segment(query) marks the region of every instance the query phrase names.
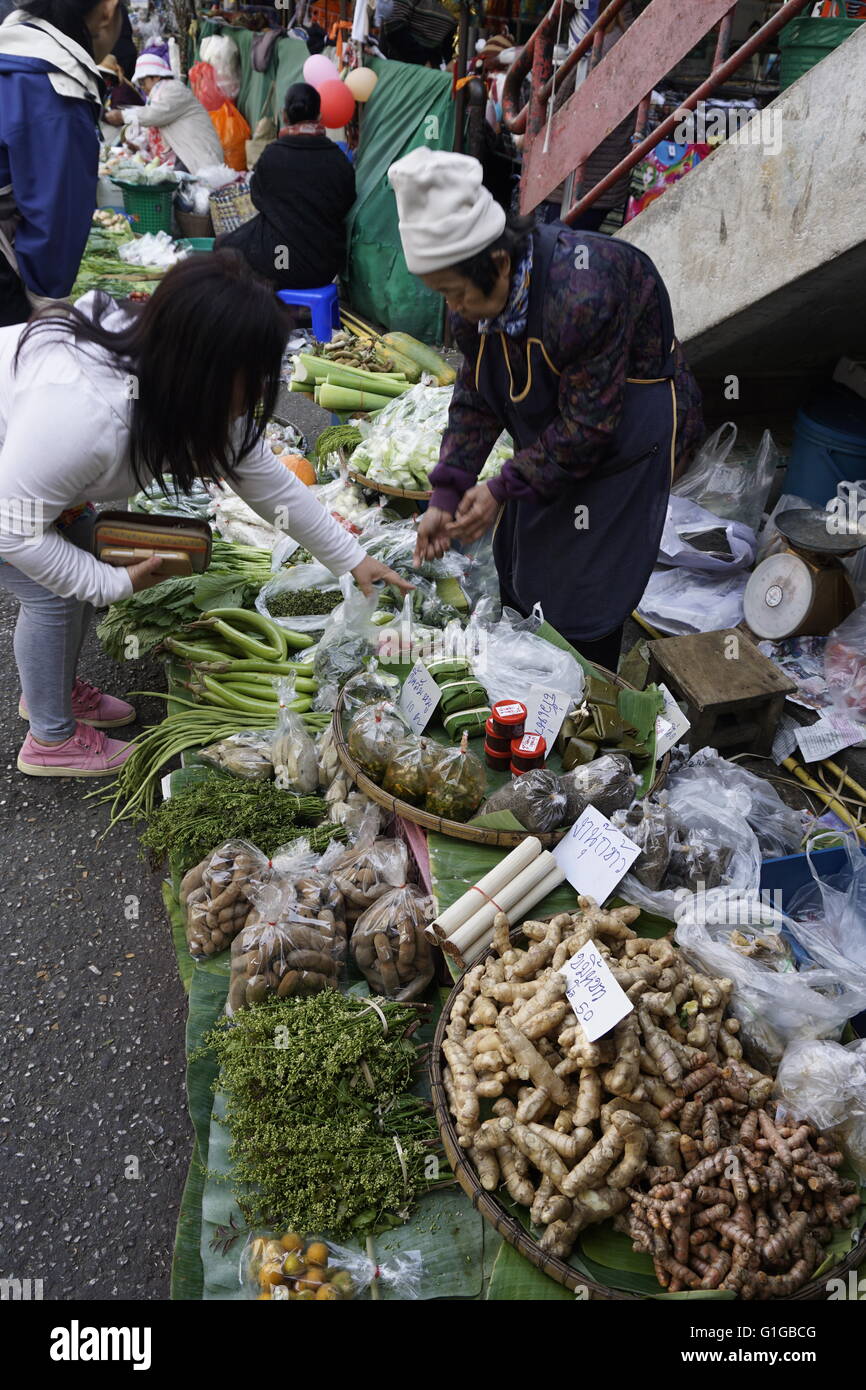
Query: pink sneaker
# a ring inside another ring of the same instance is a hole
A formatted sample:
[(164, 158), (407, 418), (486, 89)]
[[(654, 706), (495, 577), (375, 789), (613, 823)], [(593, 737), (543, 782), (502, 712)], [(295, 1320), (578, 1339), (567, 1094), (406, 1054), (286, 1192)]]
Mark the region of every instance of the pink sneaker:
[[(106, 694), (90, 683), (80, 679), (75, 681), (72, 693), (72, 715), (78, 723), (97, 728), (113, 728), (129, 724), (136, 719), (136, 711), (131, 704)], [(19, 701), (18, 713), (20, 717), (27, 719), (28, 714), (23, 695)]]
[(29, 732), (21, 748), (17, 761), (18, 770), (31, 776), (58, 777), (97, 777), (115, 774), (134, 750), (134, 744), (111, 739), (99, 730), (78, 722), (73, 735), (62, 744), (51, 746), (38, 743)]

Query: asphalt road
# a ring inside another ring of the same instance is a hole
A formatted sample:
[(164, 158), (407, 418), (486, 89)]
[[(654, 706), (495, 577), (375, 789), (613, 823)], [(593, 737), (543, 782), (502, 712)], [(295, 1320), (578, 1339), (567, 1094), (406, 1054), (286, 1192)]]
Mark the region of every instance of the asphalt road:
[[(186, 1004), (161, 896), (161, 880), (139, 856), (137, 830), (124, 822), (103, 838), (109, 809), (84, 796), (103, 783), (27, 777), (17, 772), (16, 757), (27, 727), (17, 714), (19, 690), (11, 643), (18, 605), (0, 588), (0, 949), (5, 976), (0, 994), (0, 1033), (5, 1045), (0, 1092), (0, 1278), (42, 1279), (45, 1300), (167, 1299), (178, 1205), (190, 1158), (192, 1132), (186, 1108), (184, 1035)], [(158, 661), (119, 666), (104, 654), (91, 627), (78, 672), (112, 694), (166, 688)], [(279, 415), (296, 422), (311, 443), (328, 419), (315, 405), (284, 393)], [(160, 719), (163, 705), (154, 699), (136, 701), (143, 723)]]

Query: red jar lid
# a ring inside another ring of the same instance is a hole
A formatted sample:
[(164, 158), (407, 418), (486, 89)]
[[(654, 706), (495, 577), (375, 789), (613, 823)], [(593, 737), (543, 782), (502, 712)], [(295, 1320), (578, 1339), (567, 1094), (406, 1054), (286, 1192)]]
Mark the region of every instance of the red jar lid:
[(512, 758), (524, 762), (538, 763), (539, 759), (543, 763), (547, 753), (546, 741), (543, 736), (535, 733), (525, 733), (520, 737), (512, 740), (510, 749)]
[(524, 725), (527, 715), (526, 707), (518, 701), (500, 701), (493, 705), (491, 715), (494, 726), (494, 732), (501, 737), (508, 735), (513, 736)]

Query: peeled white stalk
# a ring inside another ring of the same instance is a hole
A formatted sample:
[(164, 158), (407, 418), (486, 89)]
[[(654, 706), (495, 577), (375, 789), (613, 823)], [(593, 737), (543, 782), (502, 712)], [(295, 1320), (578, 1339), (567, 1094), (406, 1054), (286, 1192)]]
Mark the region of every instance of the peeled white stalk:
[[(556, 863), (543, 880), (528, 892), (524, 898), (506, 913), (510, 926), (513, 926), (526, 916), (528, 912), (563, 882), (565, 875)], [(464, 964), (470, 966), (492, 942), (493, 936), (493, 924), (463, 953)]]
[(470, 889), (438, 916), (428, 929), (428, 934), (433, 940), (441, 941), (452, 935), (472, 917), (485, 902), (484, 894), (493, 897), (527, 867), (542, 851), (541, 841), (534, 837), (527, 837), (492, 869), (480, 879), (474, 888)]
[(553, 855), (545, 850), (498, 892), (495, 902), (487, 902), (467, 920), (443, 945), (443, 949), (452, 955), (464, 958), (467, 951), (471, 951), (475, 943), (492, 925), (497, 911), (508, 912), (517, 905), (557, 866)]

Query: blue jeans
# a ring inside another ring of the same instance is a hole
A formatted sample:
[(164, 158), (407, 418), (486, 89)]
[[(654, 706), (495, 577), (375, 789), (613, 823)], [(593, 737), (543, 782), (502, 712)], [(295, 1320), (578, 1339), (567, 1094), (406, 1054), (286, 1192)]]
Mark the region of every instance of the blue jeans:
[[(76, 728), (72, 714), (72, 692), (81, 647), (93, 613), (93, 605), (73, 598), (62, 598), (40, 585), (9, 563), (0, 563), (0, 585), (19, 599), (20, 608), (13, 639), (14, 654), (33, 736), (43, 742), (60, 742), (70, 737)], [(94, 517), (85, 513), (63, 529), (66, 539), (84, 549), (90, 549)]]

